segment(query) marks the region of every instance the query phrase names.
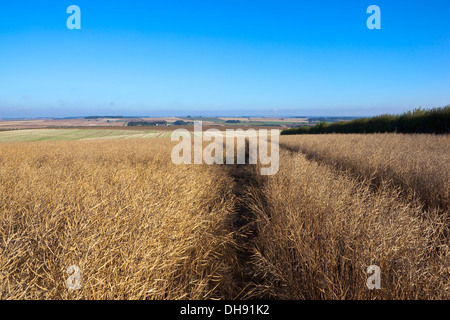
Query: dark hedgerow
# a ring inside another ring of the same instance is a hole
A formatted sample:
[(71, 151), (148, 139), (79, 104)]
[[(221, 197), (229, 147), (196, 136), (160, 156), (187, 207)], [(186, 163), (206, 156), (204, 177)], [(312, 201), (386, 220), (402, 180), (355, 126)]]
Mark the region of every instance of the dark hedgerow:
[(305, 126), (297, 128), (286, 129), (281, 132), (282, 135), (299, 134), (343, 133), (383, 133), (387, 132), (408, 133), (426, 133), (441, 134), (450, 133), (450, 105), (440, 108), (435, 108), (427, 110), (420, 108), (405, 113), (400, 115), (391, 115), (387, 114), (368, 118), (363, 118), (345, 122), (329, 123), (322, 122), (312, 127)]

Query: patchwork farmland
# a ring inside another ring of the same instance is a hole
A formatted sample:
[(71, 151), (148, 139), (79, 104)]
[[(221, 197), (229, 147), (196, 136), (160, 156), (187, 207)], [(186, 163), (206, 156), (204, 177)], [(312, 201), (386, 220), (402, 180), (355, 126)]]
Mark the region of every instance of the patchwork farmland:
[(145, 138), (170, 137), (171, 132), (167, 132), (146, 130), (135, 131), (137, 130), (97, 129), (30, 129), (26, 130), (16, 130), (0, 132), (0, 142), (7, 142), (22, 141), (26, 142), (39, 141), (55, 141), (62, 140), (67, 141), (78, 140), (101, 139), (103, 140), (108, 139), (122, 139)]

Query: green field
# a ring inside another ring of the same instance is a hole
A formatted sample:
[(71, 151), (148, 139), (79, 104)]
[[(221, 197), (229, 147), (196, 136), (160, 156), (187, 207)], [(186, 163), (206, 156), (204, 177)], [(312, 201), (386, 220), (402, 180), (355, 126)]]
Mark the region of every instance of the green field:
[(147, 131), (125, 130), (113, 130), (97, 129), (28, 129), (26, 130), (16, 130), (0, 132), (0, 142), (15, 142), (19, 141), (28, 142), (38, 141), (79, 140), (104, 139), (122, 139), (145, 138), (171, 137), (171, 132), (167, 131)]

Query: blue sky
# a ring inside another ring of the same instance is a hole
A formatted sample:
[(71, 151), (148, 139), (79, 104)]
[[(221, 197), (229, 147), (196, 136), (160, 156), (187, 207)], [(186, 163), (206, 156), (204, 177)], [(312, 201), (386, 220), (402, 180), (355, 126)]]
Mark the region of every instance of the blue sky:
[[(385, 113), (399, 113), (420, 106), (427, 108), (450, 105), (450, 1), (378, 1), (279, 1), (214, 0), (156, 1), (26, 1), (19, 0), (0, 3), (0, 117), (53, 117), (96, 115), (148, 115), (152, 116), (197, 115), (253, 115), (276, 116), (315, 115), (369, 116)], [(381, 30), (369, 30), (366, 25), (368, 5), (377, 4), (381, 10)], [(68, 5), (78, 5), (81, 9), (81, 30), (67, 30)]]

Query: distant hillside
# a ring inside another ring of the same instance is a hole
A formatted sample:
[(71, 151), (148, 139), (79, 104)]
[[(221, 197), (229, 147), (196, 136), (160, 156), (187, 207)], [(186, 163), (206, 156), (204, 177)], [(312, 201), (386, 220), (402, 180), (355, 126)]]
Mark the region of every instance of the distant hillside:
[(125, 118), (122, 116), (86, 116), (88, 117), (84, 117), (84, 119), (90, 119), (88, 120), (97, 119), (121, 119)]

